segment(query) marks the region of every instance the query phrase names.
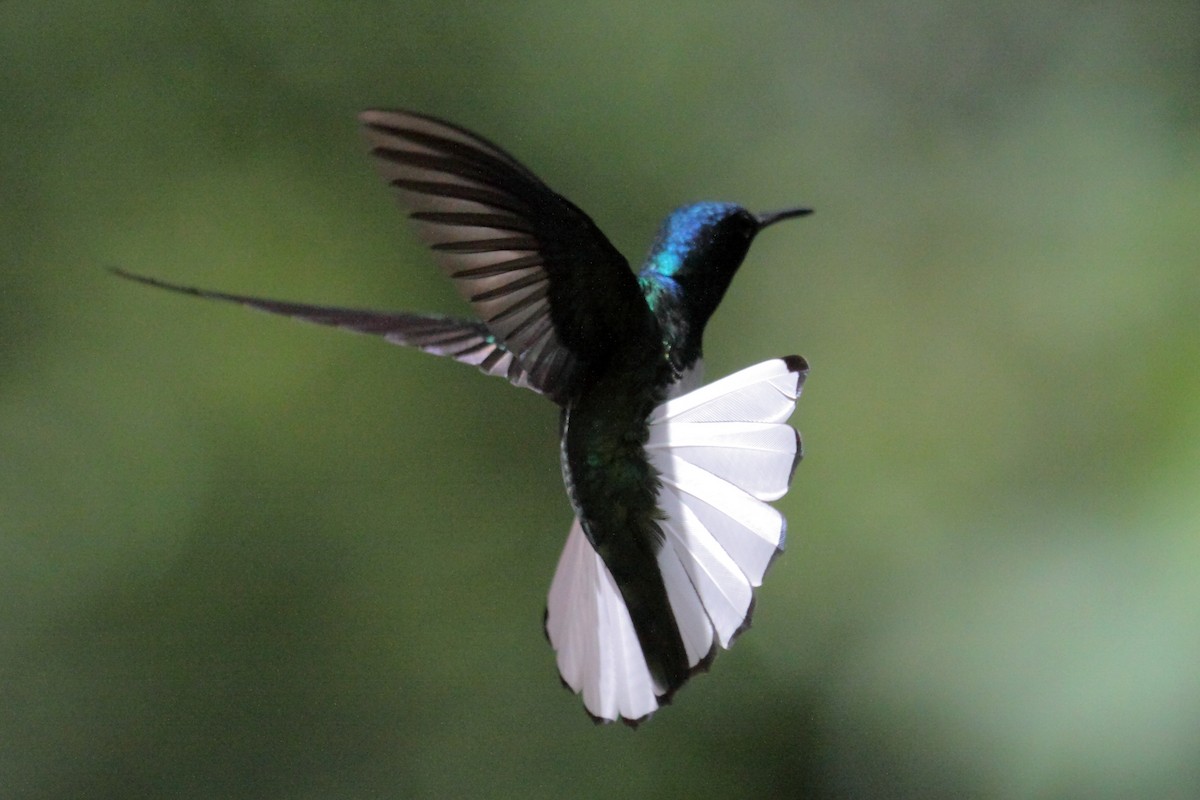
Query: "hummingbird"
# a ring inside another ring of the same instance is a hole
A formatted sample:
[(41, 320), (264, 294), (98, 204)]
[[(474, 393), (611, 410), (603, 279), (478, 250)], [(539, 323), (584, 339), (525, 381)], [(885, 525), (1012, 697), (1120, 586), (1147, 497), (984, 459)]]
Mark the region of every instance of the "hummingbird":
[(786, 521), (768, 502), (784, 496), (802, 452), (800, 434), (787, 424), (809, 369), (803, 357), (789, 356), (764, 362), (701, 386), (703, 333), (757, 235), (770, 225), (812, 213), (800, 207), (758, 214), (730, 202), (697, 202), (677, 208), (663, 222), (640, 271), (635, 273), (590, 217), (495, 143), (447, 121), (406, 110), (368, 110), (358, 116), (374, 161), (437, 262), (475, 312), (473, 318), (310, 305), (204, 290), (114, 268), (116, 274), (143, 284), (358, 332), (469, 364), (547, 397), (560, 408), (560, 469), (575, 517), (549, 590), (544, 626), (564, 685), (582, 697), (586, 712), (597, 722), (623, 721), (635, 726), (671, 700), (677, 690), (750, 624), (754, 589), (785, 542)]

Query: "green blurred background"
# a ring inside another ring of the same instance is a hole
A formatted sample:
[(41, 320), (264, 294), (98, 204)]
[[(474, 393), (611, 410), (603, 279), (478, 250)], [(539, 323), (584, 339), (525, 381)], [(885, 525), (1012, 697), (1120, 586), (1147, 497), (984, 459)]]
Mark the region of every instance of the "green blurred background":
[[(1200, 795), (1200, 5), (1178, 3), (759, 3), (9, 2), (0, 5), (0, 798), (234, 798), (575, 797), (1182, 798)], [(805, 202), (818, 214), (771, 230), (756, 245), (707, 335), (710, 377), (778, 354), (803, 353), (814, 367), (795, 418), (809, 452), (782, 507), (790, 518), (789, 548), (760, 592), (755, 628), (642, 729), (595, 728), (559, 680), (540, 626), (545, 593), (571, 517), (558, 474), (555, 410), (541, 398), (459, 366), (367, 339), (145, 289), (107, 276), (106, 265), (231, 291), (312, 302), (454, 312), (463, 306), (405, 226), (364, 152), (353, 114), (370, 105), (410, 107), (449, 118), (500, 142), (587, 211), (636, 264), (664, 213), (685, 200), (730, 199), (761, 210)]]

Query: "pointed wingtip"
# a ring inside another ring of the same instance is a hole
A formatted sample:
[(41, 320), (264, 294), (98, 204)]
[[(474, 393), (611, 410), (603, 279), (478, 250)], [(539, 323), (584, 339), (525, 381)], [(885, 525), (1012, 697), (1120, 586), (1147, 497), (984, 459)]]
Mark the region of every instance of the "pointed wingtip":
[(357, 114), (357, 119), (359, 123), (365, 126), (373, 125), (382, 122), (389, 112), (385, 110), (376, 108), (371, 108), (363, 110)]
[(132, 272), (119, 267), (110, 266), (105, 268), (110, 274), (129, 281), (152, 287), (180, 293), (198, 296), (207, 296), (206, 292), (196, 288), (172, 283), (148, 276)]
[(394, 128), (407, 122), (418, 121), (423, 121), (458, 130), (458, 126), (433, 116), (401, 108), (383, 108), (373, 107), (361, 111), (356, 115), (360, 124), (368, 128)]
[(112, 266), (107, 266), (103, 268), (112, 275), (125, 279), (137, 282), (145, 282), (149, 279), (126, 270), (120, 267)]

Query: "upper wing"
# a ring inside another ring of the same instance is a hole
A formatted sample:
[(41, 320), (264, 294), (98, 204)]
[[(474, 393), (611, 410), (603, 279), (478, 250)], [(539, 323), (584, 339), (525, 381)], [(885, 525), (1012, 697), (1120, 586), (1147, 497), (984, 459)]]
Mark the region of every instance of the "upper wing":
[(420, 234), (434, 251), (439, 263), (502, 346), (518, 360), (532, 386), (560, 401), (577, 375), (581, 362), (601, 356), (616, 332), (632, 331), (650, 315), (629, 265), (584, 212), (546, 186), (534, 174), (493, 143), (449, 123), (407, 111), (368, 110), (359, 116), (382, 176), (394, 187)]
[(395, 344), (414, 347), (436, 355), (447, 356), (478, 367), (487, 374), (503, 376), (515, 385), (541, 390), (531, 384), (523, 367), (482, 322), (430, 315), (382, 312), (285, 302), (207, 290), (175, 284), (113, 268), (114, 274), (143, 284), (200, 297), (237, 303), (254, 309), (287, 316), (306, 322), (332, 326), (356, 332), (378, 335)]

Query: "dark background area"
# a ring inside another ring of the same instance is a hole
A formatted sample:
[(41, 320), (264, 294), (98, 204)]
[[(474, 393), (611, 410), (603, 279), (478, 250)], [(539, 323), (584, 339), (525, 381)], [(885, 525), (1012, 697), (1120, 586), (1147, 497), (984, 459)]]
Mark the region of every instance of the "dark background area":
[[(1, 2), (0, 27), (0, 795), (7, 798), (772, 797), (968, 798), (1171, 798), (1200, 796), (1200, 334), (1200, 5), (1179, 3), (251, 3)], [(546, 591), (571, 517), (558, 470), (555, 409), (544, 400), (463, 367), (366, 339), (144, 289), (107, 275), (108, 265), (233, 292), (328, 304), (459, 312), (463, 305), (409, 231), (368, 161), (353, 115), (366, 106), (405, 106), (452, 119), (499, 142), (589, 213), (636, 265), (669, 209), (695, 199), (735, 200), (757, 211), (810, 203), (818, 213), (763, 234), (708, 331), (709, 376), (796, 351), (813, 367), (795, 418), (809, 452), (785, 501), (790, 545), (759, 592), (755, 628), (642, 729), (595, 728), (559, 680), (540, 626)]]

